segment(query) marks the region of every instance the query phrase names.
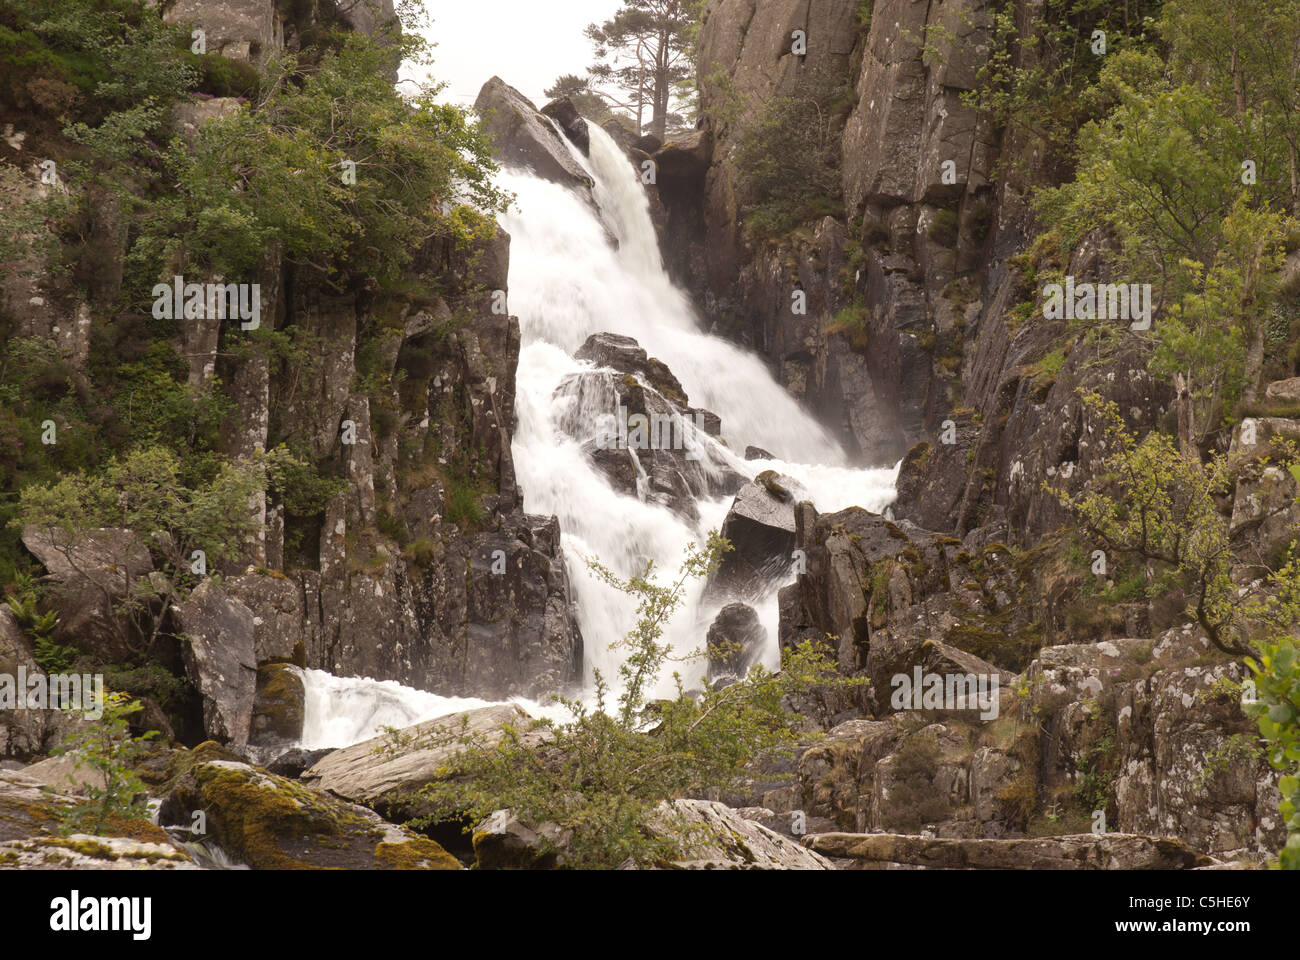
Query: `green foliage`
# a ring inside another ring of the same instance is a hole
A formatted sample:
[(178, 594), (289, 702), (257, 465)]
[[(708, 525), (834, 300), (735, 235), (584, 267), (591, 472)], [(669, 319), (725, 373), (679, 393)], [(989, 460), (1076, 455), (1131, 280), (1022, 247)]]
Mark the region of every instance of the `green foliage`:
[(19, 109), (39, 108), (56, 116), (72, 116), (95, 124), (114, 111), (125, 110), (149, 102), (164, 105), (192, 86), (197, 76), (183, 54), (190, 41), (188, 28), (179, 24), (164, 24), (153, 9), (137, 0), (61, 0), (56, 5), (43, 0), (9, 0), (0, 11), (0, 58), (10, 70), (0, 96)]
[(544, 90), (544, 95), (551, 100), (568, 97), (583, 117), (600, 125), (614, 115), (606, 102), (598, 92), (593, 89), (590, 78), (571, 74), (566, 74), (558, 77), (552, 85)]
[(786, 653), (780, 674), (756, 666), (745, 680), (692, 697), (683, 690), (681, 675), (674, 674), (677, 692), (673, 699), (649, 700), (672, 649), (663, 639), (664, 628), (682, 601), (687, 582), (708, 575), (729, 545), (712, 533), (703, 548), (689, 546), (679, 575), (667, 584), (659, 583), (652, 564), (625, 581), (594, 560), (588, 562), (599, 578), (638, 599), (637, 624), (617, 647), (627, 653), (619, 668), (620, 690), (607, 710), (610, 685), (597, 673), (594, 709), (575, 701), (561, 700), (573, 717), (568, 722), (536, 721), (526, 730), (507, 728), (498, 742), (452, 730), (438, 739), (460, 747), (447, 769), (448, 776), (421, 791), (420, 800), (433, 812), (417, 824), (464, 817), (476, 824), (498, 809), (509, 809), (526, 824), (554, 823), (571, 833), (565, 866), (580, 868), (614, 868), (628, 858), (641, 862), (672, 860), (676, 844), (647, 836), (642, 828), (659, 802), (709, 788), (734, 786), (746, 765), (762, 751), (786, 749), (795, 741), (795, 719), (781, 706), (786, 696), (818, 686), (858, 685), (866, 681), (841, 679), (822, 649), (807, 644)]
[(464, 481), (454, 480), (447, 486), (447, 503), (444, 513), (444, 521), (470, 529), (477, 527), (485, 518), (485, 512), (481, 500), (481, 493), (471, 484)]
[(1238, 614), (1237, 591), (1230, 578), (1232, 560), (1226, 519), (1219, 512), (1215, 498), (1228, 488), (1230, 475), (1226, 457), (1216, 456), (1207, 464), (1180, 454), (1166, 435), (1153, 431), (1139, 442), (1127, 428), (1114, 404), (1090, 393), (1083, 398), (1088, 409), (1099, 418), (1106, 455), (1089, 487), (1080, 496), (1047, 487), (1063, 504), (1072, 507), (1091, 536), (1113, 555), (1134, 555), (1155, 565), (1159, 571), (1154, 590), (1179, 589), (1188, 600), (1188, 614), (1199, 623), (1215, 646), (1228, 653), (1251, 654)]
[(1265, 647), (1258, 659), (1247, 661), (1254, 675), (1257, 689), (1257, 701), (1245, 705), (1246, 712), (1255, 719), (1267, 745), (1267, 757), (1272, 767), (1284, 772), (1278, 784), (1282, 795), (1279, 810), (1288, 830), (1288, 841), (1279, 854), (1279, 867), (1289, 870), (1300, 870), (1300, 659), (1293, 641), (1286, 640)]
[[(1007, 4), (989, 13), (989, 52), (977, 71), (977, 88), (963, 98), (1000, 124), (1025, 136), (1041, 139), (1055, 156), (1068, 158), (1074, 152), (1074, 133), (1098, 108), (1091, 94), (1100, 70), (1127, 49), (1140, 49), (1150, 41), (1151, 14), (1159, 10), (1159, 2), (1144, 0), (1119, 6), (1104, 0), (1047, 0), (1022, 19), (1022, 8)], [(1101, 57), (1093, 52), (1094, 32), (1099, 29), (1106, 33), (1107, 54)]]
[[(284, 461), (288, 455), (279, 450), (241, 463), (221, 462), (210, 480), (187, 483), (180, 460), (171, 451), (157, 446), (142, 448), (112, 460), (102, 472), (74, 471), (49, 484), (32, 484), (21, 490), (14, 528), (31, 525), (44, 534), (75, 568), (78, 554), (72, 548), (80, 531), (102, 527), (123, 527), (134, 532), (149, 549), (162, 577), (127, 578), (134, 547), (129, 541), (105, 544), (109, 549), (122, 551), (113, 564), (123, 574), (120, 587), (130, 592), (117, 610), (132, 620), (146, 638), (146, 652), (151, 649), (165, 619), (150, 617), (150, 609), (159, 601), (165, 608), (185, 597), (199, 579), (192, 569), (192, 551), (203, 550), (209, 571), (234, 561), (260, 525), (249, 504), (253, 495), (265, 489), (267, 469)], [(118, 623), (124, 642), (130, 642), (126, 624)], [(91, 578), (107, 595), (112, 593), (106, 584)]]
[(276, 458), (268, 467), (268, 488), (273, 497), (284, 506), (288, 514), (298, 517), (315, 517), (323, 511), (327, 503), (347, 488), (347, 481), (343, 478), (324, 474), (316, 464), (312, 463), (304, 450), (291, 448), (286, 445), (280, 445)]
[[(192, 146), (173, 141), (165, 166), (181, 187), (175, 202), (160, 209), (139, 242), (167, 257), (184, 257), (197, 268), (230, 277), (246, 275), (272, 244), (281, 245), (289, 262), (317, 265), (325, 271), (370, 275), (383, 284), (398, 283), (428, 237), (441, 235), (463, 242), (492, 229), (483, 214), (503, 210), (508, 199), (489, 180), (495, 170), (488, 144), (461, 109), (437, 102), (438, 85), (423, 86), (409, 102), (397, 92), (386, 76), (396, 57), (390, 46), (351, 34), (338, 50), (327, 51), (309, 72), (291, 56), (267, 65), (260, 98), (235, 116), (204, 125)], [(400, 53), (418, 58), (423, 50), (417, 37), (405, 36), (398, 43)], [(344, 179), (349, 168), (355, 170), (355, 184)]]
[[(59, 811), (63, 833), (86, 832), (95, 833), (104, 829), (112, 819), (146, 819), (147, 788), (133, 767), (148, 749), (147, 741), (157, 736), (157, 731), (150, 731), (139, 737), (132, 736), (129, 729), (129, 717), (143, 709), (143, 704), (131, 700), (123, 694), (114, 692), (105, 695), (102, 716), (77, 725), (53, 754), (74, 757), (78, 769), (89, 769), (88, 783), (81, 793), (85, 799)], [(96, 781), (96, 774), (103, 782)]]
[(645, 131), (647, 107), (650, 111), (649, 132), (662, 139), (670, 124), (677, 125), (682, 119), (671, 111), (673, 95), (683, 90), (693, 76), (696, 48), (696, 38), (704, 0), (624, 0), (611, 18), (588, 26), (584, 34), (594, 47), (595, 61), (589, 68), (589, 84), (605, 86), (621, 92), (627, 98), (622, 100), (610, 93), (603, 93), (606, 100), (631, 112), (635, 117), (638, 134)]
[(38, 600), (35, 585), (28, 575), (19, 575), (16, 579), (15, 589), (6, 599), (6, 603), (20, 628), (32, 639), (34, 658), (39, 666), (48, 673), (63, 673), (69, 671), (80, 653), (75, 647), (56, 643), (51, 636), (58, 623), (58, 613), (52, 610), (42, 614), (37, 611)]
[(861, 32), (864, 36), (869, 33), (874, 5), (875, 0), (860, 0), (855, 14), (857, 22)]
[(844, 105), (842, 90), (818, 97), (779, 97), (766, 102), (738, 136), (733, 157), (742, 200), (741, 214), (749, 240), (774, 239), (785, 235), (798, 226), (828, 216), (843, 216), (840, 164), (839, 114)]

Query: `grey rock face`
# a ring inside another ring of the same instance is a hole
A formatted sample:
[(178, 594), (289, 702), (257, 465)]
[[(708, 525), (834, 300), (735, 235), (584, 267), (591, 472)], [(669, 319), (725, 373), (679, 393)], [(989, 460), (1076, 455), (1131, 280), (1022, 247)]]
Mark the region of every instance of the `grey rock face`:
[(548, 117), (544, 116), (533, 103), (498, 77), (493, 77), (482, 88), (474, 106), (483, 119), (484, 129), (496, 147), (503, 162), (528, 168), (540, 177), (579, 190), (588, 196), (592, 181), (571, 154)]
[(247, 607), (207, 581), (199, 585), (185, 602), (173, 610), (179, 632), (189, 639), (183, 653), (187, 674), (201, 696), (205, 735), (216, 741), (242, 747), (249, 740), (257, 678), (253, 615)]
[(706, 590), (708, 596), (733, 596), (743, 599), (755, 599), (768, 588), (772, 580), (780, 578), (792, 565), (795, 542), (795, 503), (806, 497), (806, 492), (794, 479), (766, 470), (738, 491), (722, 527), (721, 536), (730, 541), (733, 549), (724, 555), (715, 573), (711, 576)]
[(379, 737), (329, 753), (303, 773), (302, 779), (305, 784), (347, 799), (383, 807), (399, 805), (412, 810), (413, 795), (422, 787), (434, 781), (459, 748), (457, 741), (464, 734), (480, 734), (490, 739), (498, 739), (505, 724), (513, 727), (527, 739), (537, 737), (528, 731), (530, 717), (514, 705), (500, 705), (463, 712), (403, 729), (399, 744)]

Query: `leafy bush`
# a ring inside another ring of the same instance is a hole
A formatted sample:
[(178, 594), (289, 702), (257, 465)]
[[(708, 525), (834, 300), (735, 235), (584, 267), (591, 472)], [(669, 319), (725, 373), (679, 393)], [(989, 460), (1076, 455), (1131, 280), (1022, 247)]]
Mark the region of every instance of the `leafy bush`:
[(1267, 744), (1267, 757), (1271, 766), (1285, 773), (1278, 782), (1282, 798), (1278, 808), (1288, 830), (1288, 841), (1279, 856), (1279, 867), (1290, 870), (1300, 870), (1300, 656), (1292, 642), (1283, 642), (1268, 646), (1257, 660), (1249, 661), (1257, 687), (1257, 702), (1245, 704), (1246, 712), (1255, 719)]
[(841, 90), (829, 95), (774, 98), (762, 106), (755, 119), (746, 125), (737, 140), (734, 156), (742, 200), (741, 212), (747, 233), (754, 240), (781, 237), (802, 224), (828, 216), (843, 216), (839, 134), (845, 97)]
[(154, 730), (137, 737), (130, 734), (128, 718), (143, 709), (143, 705), (120, 693), (106, 694), (101, 717), (96, 720), (78, 724), (53, 753), (74, 758), (78, 768), (87, 768), (104, 779), (102, 785), (92, 778), (82, 792), (85, 800), (59, 810), (63, 833), (100, 832), (114, 819), (147, 819), (147, 789), (133, 767), (148, 749), (147, 741), (158, 735)]

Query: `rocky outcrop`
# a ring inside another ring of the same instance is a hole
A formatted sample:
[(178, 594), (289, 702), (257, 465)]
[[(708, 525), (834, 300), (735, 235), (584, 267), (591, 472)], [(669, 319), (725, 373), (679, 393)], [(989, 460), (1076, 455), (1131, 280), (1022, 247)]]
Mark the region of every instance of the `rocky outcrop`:
[(835, 868), (827, 859), (753, 820), (746, 819), (736, 811), (718, 802), (685, 799), (662, 803), (644, 829), (651, 836), (666, 836), (673, 832), (682, 838), (678, 858), (666, 866), (678, 869), (705, 870), (753, 869), (758, 870), (826, 870)]
[(303, 774), (301, 782), (316, 789), (384, 810), (390, 814), (399, 809), (413, 815), (419, 804), (415, 795), (421, 788), (445, 775), (447, 763), (460, 748), (458, 741), (463, 735), (482, 736), (488, 744), (501, 737), (504, 726), (513, 727), (526, 742), (537, 742), (538, 734), (529, 729), (532, 721), (522, 710), (512, 705), (497, 705), (433, 720), (403, 730), (394, 738), (379, 737), (335, 751), (322, 758)]
[(305, 705), (305, 691), (300, 673), (292, 666), (285, 664), (269, 664), (258, 669), (250, 726), (249, 743), (255, 746), (288, 748), (302, 740)]
[(753, 600), (769, 590), (772, 583), (779, 581), (795, 562), (795, 503), (807, 495), (797, 480), (765, 470), (738, 491), (721, 529), (721, 536), (731, 543), (732, 549), (723, 556), (717, 570), (710, 575), (705, 595)]
[(567, 376), (556, 389), (556, 397), (568, 399), (569, 410), (560, 424), (570, 435), (584, 443), (584, 450), (614, 489), (648, 502), (664, 505), (693, 525), (699, 520), (696, 498), (711, 498), (736, 492), (744, 480), (707, 439), (721, 434), (721, 422), (712, 412), (692, 407), (679, 381), (661, 361), (649, 357), (633, 338), (607, 333), (593, 334), (575, 354), (576, 359), (591, 361), (597, 369)]
[(160, 823), (191, 827), (191, 811), (203, 810), (210, 839), (237, 860), (255, 869), (461, 869), (459, 862), (435, 842), (389, 823), (368, 809), (335, 799), (230, 757), (215, 744), (208, 743), (174, 756), (172, 780), (159, 809)]
[(482, 88), (475, 103), (475, 108), (481, 116), (484, 130), (495, 146), (503, 163), (525, 167), (540, 177), (581, 191), (588, 195), (593, 182), (571, 154), (550, 118), (539, 111), (533, 103), (498, 77), (493, 77)]
[(567, 96), (549, 103), (542, 108), (540, 113), (556, 122), (569, 140), (575, 144), (584, 155), (589, 154), (590, 136), (586, 120), (580, 115), (572, 101)]
[(60, 813), (77, 801), (64, 793), (49, 790), (44, 779), (33, 778), (20, 771), (0, 770), (0, 870), (60, 869), (89, 870), (146, 869), (196, 869), (196, 865), (185, 851), (173, 843), (162, 829), (147, 821), (118, 821), (114, 835), (94, 835), (78, 832), (60, 832)]
[(30, 526), (23, 530), (23, 544), (48, 570), (45, 582), (51, 587), (50, 606), (58, 614), (58, 622), (51, 636), (56, 643), (74, 645), (111, 661), (125, 659), (132, 653), (131, 644), (136, 635), (131, 624), (118, 616), (117, 605), (132, 592), (137, 580), (153, 571), (152, 559), (146, 546), (130, 530), (98, 528), (72, 536), (60, 529), (40, 529)]
[(187, 642), (184, 654), (187, 675), (201, 696), (204, 732), (211, 739), (241, 747), (249, 741), (257, 678), (253, 615), (245, 605), (232, 599), (209, 581), (199, 585), (187, 600), (173, 611), (177, 629)]

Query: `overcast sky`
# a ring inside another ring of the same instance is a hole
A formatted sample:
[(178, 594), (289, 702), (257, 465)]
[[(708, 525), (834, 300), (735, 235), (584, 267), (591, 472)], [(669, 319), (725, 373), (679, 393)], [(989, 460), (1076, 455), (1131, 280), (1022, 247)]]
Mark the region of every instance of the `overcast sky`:
[(582, 33), (588, 23), (606, 20), (620, 7), (620, 0), (424, 0), (432, 25), (426, 36), (435, 43), (433, 77), (450, 84), (442, 97), (466, 106), (472, 105), (483, 83), (496, 74), (542, 107), (546, 99), (542, 91), (563, 73), (583, 74), (592, 60), (592, 47)]

